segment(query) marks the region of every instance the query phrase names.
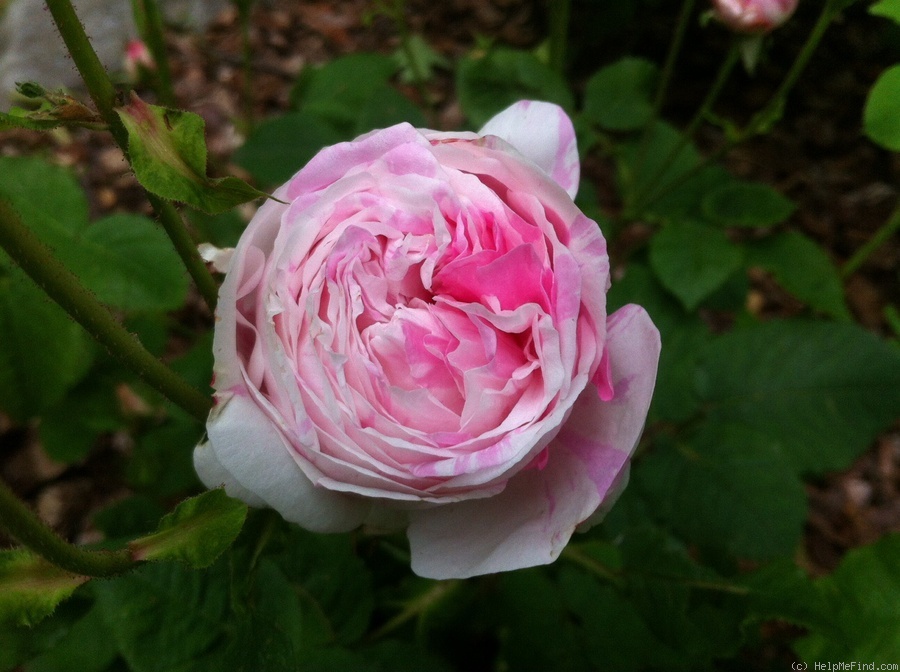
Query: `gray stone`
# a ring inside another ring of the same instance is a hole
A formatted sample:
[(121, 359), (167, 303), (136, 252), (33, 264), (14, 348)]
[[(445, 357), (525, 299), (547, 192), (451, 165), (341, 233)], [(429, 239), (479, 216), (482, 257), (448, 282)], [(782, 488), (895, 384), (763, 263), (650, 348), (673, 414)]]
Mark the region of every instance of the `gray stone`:
[[(46, 88), (78, 88), (80, 79), (59, 35), (43, 0), (12, 0), (0, 24), (0, 112), (8, 109), (14, 97), (16, 82), (36, 81)], [(75, 0), (74, 4), (98, 55), (107, 69), (113, 72), (122, 72), (125, 44), (137, 34), (129, 0)], [(205, 27), (222, 9), (230, 4), (230, 0), (158, 0), (167, 21), (199, 29)]]

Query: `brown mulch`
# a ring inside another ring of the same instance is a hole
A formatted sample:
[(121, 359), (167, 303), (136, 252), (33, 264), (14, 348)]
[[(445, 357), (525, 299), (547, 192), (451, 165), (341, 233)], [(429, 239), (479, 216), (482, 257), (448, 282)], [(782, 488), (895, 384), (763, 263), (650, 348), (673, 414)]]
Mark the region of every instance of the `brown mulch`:
[[(860, 117), (865, 95), (880, 71), (899, 57), (882, 46), (879, 20), (858, 13), (830, 31), (774, 131), (731, 152), (725, 164), (739, 176), (771, 183), (799, 204), (790, 224), (820, 242), (840, 265), (881, 226), (897, 202), (900, 168), (899, 156), (879, 149), (861, 135)], [(255, 6), (250, 34), (253, 55), (252, 116), (258, 120), (286, 109), (291, 86), (302, 68), (357, 51), (394, 52), (399, 46), (398, 29), (389, 17), (372, 12), (372, 2), (351, 0), (335, 3), (274, 0)], [(848, 470), (808, 484), (810, 507), (805, 546), (807, 566), (816, 573), (833, 569), (846, 551), (900, 528), (900, 425), (885, 434)], [(14, 427), (0, 415), (0, 475), (35, 506), (43, 517), (68, 538), (90, 539), (89, 515), (125, 493), (107, 465), (120, 462), (130, 448), (127, 436), (109, 436), (85, 464), (68, 467), (52, 463), (40, 450), (33, 427)], [(234, 171), (227, 160), (242, 141), (244, 107), (241, 33), (236, 10), (227, 10), (201, 35), (173, 32), (167, 37), (179, 101), (205, 118), (213, 170)], [(479, 35), (519, 47), (534, 47), (546, 32), (545, 5), (534, 0), (451, 0), (441, 3), (409, 1), (409, 28), (423, 34), (434, 49), (454, 60), (472, 49)], [(63, 164), (73, 166), (91, 195), (94, 215), (120, 210), (150, 212), (120, 153), (103, 134), (75, 131), (41, 135), (22, 131), (3, 134), (0, 155), (44, 151)], [(896, 238), (877, 251), (847, 283), (847, 300), (856, 318), (868, 328), (885, 333), (884, 307), (900, 304), (900, 244)], [(743, 119), (765, 102), (809, 27), (811, 17), (802, 14), (775, 42), (769, 58), (754, 77), (739, 75), (726, 91), (719, 111)], [(710, 54), (725, 54), (722, 31), (694, 29), (677, 74), (666, 116), (683, 123), (705, 90), (717, 66)], [(672, 23), (665, 15), (614, 40), (615, 50), (630, 44), (634, 53), (662, 60)], [(455, 129), (462, 121), (449, 72), (439, 72), (429, 88), (439, 110), (439, 126)], [(763, 275), (753, 279), (761, 310), (774, 314), (792, 314), (793, 300)], [(584, 75), (615, 56), (612, 46), (600, 44), (579, 50), (574, 69)], [(611, 168), (594, 158), (585, 167), (607, 206), (612, 209)], [(707, 126), (698, 140), (708, 150), (722, 142), (721, 131)], [(575, 2), (574, 30), (591, 27)]]

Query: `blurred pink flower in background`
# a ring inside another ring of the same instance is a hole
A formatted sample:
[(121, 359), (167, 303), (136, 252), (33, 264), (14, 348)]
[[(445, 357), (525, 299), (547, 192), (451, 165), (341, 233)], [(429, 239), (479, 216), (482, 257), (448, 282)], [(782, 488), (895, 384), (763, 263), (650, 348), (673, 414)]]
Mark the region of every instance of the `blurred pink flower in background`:
[(769, 32), (786, 22), (794, 12), (799, 0), (713, 0), (714, 14), (725, 25), (736, 32), (746, 34), (761, 34)]

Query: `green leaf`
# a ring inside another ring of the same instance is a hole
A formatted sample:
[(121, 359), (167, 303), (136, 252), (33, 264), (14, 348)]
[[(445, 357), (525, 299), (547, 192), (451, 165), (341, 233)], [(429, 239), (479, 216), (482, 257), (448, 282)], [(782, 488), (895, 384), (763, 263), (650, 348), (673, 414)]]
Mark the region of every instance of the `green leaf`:
[(736, 178), (719, 166), (713, 165), (700, 170), (677, 187), (649, 204), (643, 214), (654, 221), (668, 222), (673, 221), (704, 221), (706, 217), (703, 206), (703, 201), (709, 193), (734, 183)]
[[(188, 282), (179, 258), (165, 234), (157, 224), (144, 217), (120, 214), (109, 216), (90, 225), (88, 218), (88, 205), (84, 193), (69, 171), (52, 165), (41, 159), (0, 158), (0, 196), (8, 198), (24, 222), (99, 299), (111, 306), (127, 310), (165, 310), (179, 308), (187, 294)], [(0, 251), (0, 267), (11, 264), (6, 255)]]
[(900, 415), (900, 351), (857, 325), (793, 320), (772, 322), (734, 331), (713, 341), (707, 346), (697, 378), (699, 393), (706, 402), (713, 420), (726, 424), (744, 425), (772, 438), (780, 445), (795, 472), (821, 473), (843, 468), (864, 451), (881, 430)]
[(51, 614), (59, 603), (69, 597), (79, 586), (88, 581), (89, 577), (73, 575), (24, 550), (0, 551), (0, 625), (33, 625)]
[(40, 441), (47, 454), (55, 461), (70, 464), (83, 460), (95, 444), (100, 435), (120, 428), (124, 423), (120, 413), (114, 389), (110, 382), (95, 375), (91, 375), (73, 389), (58, 403), (42, 414), (39, 430)]
[(800, 540), (806, 515), (806, 499), (803, 487), (778, 445), (773, 439), (740, 425), (705, 423), (698, 432), (676, 444), (660, 442), (653, 453), (643, 460), (635, 470), (635, 480), (651, 500), (656, 501), (656, 509), (680, 536), (693, 543), (738, 557), (760, 560), (791, 554)]
[(840, 278), (829, 257), (822, 248), (801, 233), (794, 231), (785, 231), (759, 241), (752, 242), (746, 248), (748, 255), (747, 265), (761, 267), (772, 274), (782, 287), (815, 310), (829, 315), (839, 320), (848, 321), (852, 319), (845, 302), (843, 288)]
[(100, 609), (92, 608), (84, 617), (77, 621), (51, 649), (28, 662), (24, 669), (28, 672), (57, 672), (62, 669), (80, 672), (104, 672), (117, 656), (118, 652), (114, 643), (114, 639), (102, 619)]
[(649, 61), (637, 58), (624, 58), (611, 65), (602, 68), (589, 79), (586, 86), (583, 114), (589, 121), (609, 130), (622, 131), (635, 130), (642, 127), (650, 120), (653, 110), (652, 101), (659, 73), (656, 65)]
[(564, 79), (529, 52), (503, 48), (497, 48), (480, 57), (467, 57), (459, 63), (456, 83), (461, 108), (473, 126), (480, 127), (496, 114), (514, 103), (524, 99), (539, 100), (555, 103), (568, 110), (572, 109), (574, 103), (572, 95)]
[(124, 214), (114, 214), (91, 224), (77, 239), (67, 253), (59, 255), (69, 268), (75, 272), (88, 289), (94, 292), (99, 300), (111, 306), (125, 310), (144, 311), (172, 310), (181, 306), (187, 296), (188, 280), (180, 259), (162, 228), (146, 217)]
[(297, 172), (322, 148), (344, 140), (344, 136), (314, 113), (305, 110), (266, 120), (258, 125), (242, 147), (237, 150), (234, 157), (236, 163), (250, 172), (254, 178), (265, 184), (281, 184)]
[(292, 527), (286, 536), (283, 550), (275, 559), (289, 581), (302, 587), (301, 596), (306, 641), (310, 647), (352, 643), (360, 638), (367, 630), (374, 604), (370, 574), (364, 563), (356, 557), (348, 535), (317, 535)]
[(774, 620), (786, 621), (810, 629), (821, 627), (828, 620), (828, 605), (824, 595), (817, 588), (804, 570), (798, 567), (790, 559), (785, 558), (773, 562), (741, 578), (741, 584), (749, 589), (748, 598), (749, 606), (744, 624), (758, 624)]
[(407, 98), (395, 89), (388, 85), (375, 91), (364, 108), (360, 111), (355, 133), (359, 135), (375, 129), (385, 128), (405, 121), (418, 128), (422, 128), (427, 125), (427, 121), (420, 109)]
[(232, 569), (236, 579), (231, 589), (243, 579), (249, 579), (249, 592), (234, 599), (235, 608), (232, 615), (227, 645), (218, 647), (205, 666), (197, 664), (191, 672), (219, 672), (226, 669), (232, 672), (292, 672), (298, 669), (297, 662), (304, 650), (309, 646), (308, 635), (303, 628), (302, 607), (296, 587), (290, 584), (279, 569), (269, 559), (263, 558), (255, 569), (248, 572), (248, 576), (240, 576)]
[[(650, 130), (646, 143), (638, 140), (623, 144), (617, 152), (617, 159), (619, 179), (626, 202), (633, 207), (642, 206), (649, 199), (663, 198), (662, 194), (670, 195), (676, 193), (676, 189), (686, 188), (690, 181), (698, 177), (685, 178), (686, 174), (696, 168), (700, 161), (700, 155), (690, 143), (684, 143), (682, 134), (671, 126), (662, 122), (657, 122)], [(639, 198), (642, 203), (636, 203)]]
[(890, 19), (899, 24), (900, 24), (900, 0), (880, 0), (871, 5), (868, 10), (871, 14), (884, 17)]
[(711, 222), (727, 226), (758, 227), (772, 226), (787, 219), (795, 209), (794, 203), (769, 186), (761, 183), (735, 181), (718, 188), (707, 194), (702, 203), (704, 214)]
[(206, 175), (207, 150), (204, 135), (204, 120), (197, 114), (147, 104), (132, 93), (131, 104), (116, 110), (128, 133), (128, 146), (132, 168), (139, 182), (149, 191), (163, 198), (181, 202), (210, 214), (222, 212), (240, 204), (266, 195), (235, 177), (212, 179)]
[[(68, 246), (73, 236), (87, 228), (89, 207), (85, 194), (69, 170), (49, 163), (45, 160), (37, 157), (0, 157), (0, 196), (8, 200), (27, 226), (46, 244), (57, 251)], [(6, 254), (0, 251), (0, 261), (8, 265), (10, 262)]]
[(728, 240), (725, 232), (702, 224), (684, 222), (669, 224), (651, 239), (649, 257), (651, 266), (664, 286), (676, 296), (688, 310), (693, 310), (706, 298), (722, 286), (740, 266), (742, 261), (742, 251)]
[(15, 418), (21, 420), (37, 415), (61, 400), (69, 389), (77, 383), (89, 369), (94, 353), (90, 337), (17, 268), (5, 271), (0, 266), (0, 332), (2, 339), (0, 350), (0, 408)]
[(321, 67), (309, 68), (303, 71), (291, 95), (293, 104), (304, 111), (314, 114), (344, 134), (352, 134), (357, 125), (360, 114), (368, 105), (373, 95), (386, 86), (398, 67), (392, 57), (371, 53), (358, 53), (338, 58)]
[(865, 105), (863, 117), (863, 127), (866, 134), (876, 143), (892, 151), (900, 151), (900, 65), (895, 65), (882, 73), (870, 91)]
[(183, 502), (161, 520), (157, 532), (130, 542), (129, 546), (136, 560), (179, 560), (195, 568), (208, 567), (225, 550), (229, 547), (240, 532), (247, 514), (247, 506), (238, 500), (228, 497), (222, 489), (213, 489)]
[[(667, 646), (652, 632), (632, 602), (611, 586), (605, 585), (582, 573), (565, 568), (560, 577), (560, 593), (568, 608), (576, 617), (581, 626), (580, 640), (583, 644), (588, 662), (576, 667), (557, 665), (552, 669), (614, 669), (624, 672), (651, 669), (680, 669), (678, 652)], [(538, 632), (532, 632), (536, 645), (540, 646), (544, 641)], [(517, 669), (545, 669), (522, 666)], [(533, 604), (532, 610), (545, 610)]]
[(900, 572), (900, 535), (895, 533), (887, 536), (872, 545), (850, 551), (832, 576), (826, 577), (816, 582), (816, 586), (827, 602), (823, 615), (828, 619), (827, 625), (816, 629), (807, 637), (797, 643), (795, 648), (805, 660), (851, 660), (884, 663), (896, 663), (900, 657)]
[(226, 564), (221, 562), (204, 571), (193, 570), (179, 563), (148, 563), (130, 574), (114, 579), (94, 582), (92, 586), (103, 621), (118, 650), (133, 672), (189, 672), (199, 667), (198, 660), (221, 635), (228, 610), (228, 574)]
[[(500, 605), (506, 618), (504, 625), (509, 634), (504, 639), (500, 653), (503, 664), (501, 669), (520, 670), (545, 670), (549, 672), (590, 669), (580, 642), (579, 633), (566, 616), (566, 606), (563, 600), (564, 596), (540, 569), (506, 573), (500, 576)], [(599, 614), (605, 605), (602, 601), (593, 607)]]

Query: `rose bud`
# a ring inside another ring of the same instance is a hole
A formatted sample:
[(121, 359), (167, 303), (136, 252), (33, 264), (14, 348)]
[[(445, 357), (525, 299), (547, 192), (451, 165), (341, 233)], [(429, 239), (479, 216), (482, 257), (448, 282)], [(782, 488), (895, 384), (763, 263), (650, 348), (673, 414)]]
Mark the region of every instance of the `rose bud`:
[(149, 71), (155, 70), (155, 62), (147, 46), (142, 40), (136, 38), (128, 41), (125, 47), (124, 62), (124, 66), (125, 72), (131, 81), (136, 81), (139, 77), (142, 70)]
[(742, 34), (762, 34), (770, 32), (787, 21), (794, 12), (799, 0), (713, 0), (714, 10), (714, 16), (732, 30)]
[(286, 519), (312, 531), (341, 532), (364, 524), (381, 529), (407, 529), (415, 573), (432, 578), (464, 577), (549, 563), (557, 557), (575, 530), (597, 523), (626, 483), (629, 460), (642, 431), (655, 383), (660, 337), (644, 309), (631, 304), (608, 316), (609, 259), (601, 230), (574, 205), (580, 170), (572, 122), (558, 106), (539, 102), (519, 102), (490, 120), (479, 133), (420, 131), (404, 123), (324, 149), (262, 205), (238, 243), (220, 291), (214, 344), (216, 405), (208, 418), (207, 441), (196, 448), (193, 461), (202, 481), (254, 506), (271, 506)]

